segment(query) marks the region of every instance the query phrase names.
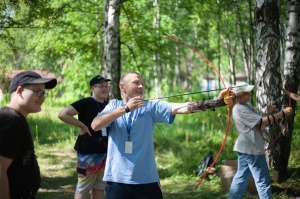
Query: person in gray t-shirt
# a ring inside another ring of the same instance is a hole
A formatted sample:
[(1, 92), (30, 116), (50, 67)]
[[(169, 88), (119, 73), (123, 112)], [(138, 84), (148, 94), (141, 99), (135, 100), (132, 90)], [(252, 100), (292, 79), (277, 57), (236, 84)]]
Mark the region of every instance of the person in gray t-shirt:
[(241, 199), (247, 187), (250, 175), (251, 173), (254, 178), (257, 190), (260, 198), (267, 199), (272, 198), (271, 187), (271, 181), (267, 164), (264, 152), (264, 142), (263, 137), (260, 131), (261, 126), (269, 125), (281, 118), (292, 114), (292, 110), (288, 107), (277, 113), (264, 116), (260, 116), (249, 102), (251, 96), (251, 92), (254, 86), (241, 81), (235, 86), (234, 90), (237, 96), (233, 105), (232, 115), (237, 130), (239, 134), (234, 146), (233, 150), (238, 153), (238, 168), (231, 185), (229, 193), (229, 199)]

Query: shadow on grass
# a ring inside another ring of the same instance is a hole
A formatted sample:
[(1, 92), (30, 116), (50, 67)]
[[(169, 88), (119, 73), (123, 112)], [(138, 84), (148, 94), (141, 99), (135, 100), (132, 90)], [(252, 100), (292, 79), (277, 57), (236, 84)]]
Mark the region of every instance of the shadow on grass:
[(289, 168), (288, 171), (288, 175), (285, 180), (279, 181), (278, 183), (274, 183), (272, 187), (272, 192), (278, 195), (282, 195), (283, 194), (292, 197), (299, 197), (300, 195), (300, 167), (296, 167), (298, 168)]
[(38, 199), (55, 199), (59, 198), (64, 199), (74, 198), (74, 194), (77, 177), (75, 172), (74, 175), (66, 177), (46, 177), (42, 176), (42, 182), (41, 187), (36, 197)]
[(73, 199), (74, 197), (74, 193), (70, 193), (66, 192), (63, 190), (61, 191), (49, 192), (39, 193), (36, 197), (36, 199)]
[(193, 192), (187, 192), (183, 193), (177, 193), (173, 194), (169, 193), (164, 193), (164, 199), (196, 199), (194, 198), (201, 199), (225, 199), (227, 198), (226, 194), (225, 196), (219, 196), (223, 193), (218, 193), (204, 194), (206, 193), (201, 194)]
[[(170, 177), (162, 180), (162, 188), (164, 195), (164, 199), (184, 199), (201, 198), (206, 199), (210, 198), (219, 199), (224, 199), (228, 197), (228, 190), (223, 190), (220, 181), (220, 176), (217, 176), (211, 180), (205, 179), (198, 188), (197, 190), (194, 190), (193, 183), (195, 183), (198, 179), (191, 177), (183, 179), (179, 177), (176, 179), (174, 175)], [(300, 196), (300, 167), (296, 168), (289, 168), (288, 173), (289, 173), (287, 178), (285, 181), (278, 183), (272, 183), (272, 192), (273, 198), (282, 199), (293, 199)], [(259, 198), (257, 194), (247, 192), (243, 195), (245, 199), (257, 199)], [(163, 176), (169, 175), (171, 174), (164, 171)]]
[(39, 199), (55, 199), (59, 198), (64, 199), (69, 199), (74, 198), (74, 194), (75, 188), (77, 182), (76, 163), (76, 157), (75, 152), (70, 149), (62, 149), (55, 145), (44, 144), (40, 144), (37, 148), (37, 154), (41, 172), (42, 179), (41, 188), (40, 188), (36, 198)]
[(196, 198), (211, 199), (209, 198), (220, 199), (227, 198), (227, 192), (222, 191), (219, 182), (217, 178), (216, 178), (212, 181), (205, 180), (195, 191), (194, 186), (196, 181), (190, 180), (178, 181), (174, 183), (170, 183), (164, 182), (164, 184), (162, 187), (164, 198), (165, 199), (192, 199)]
[(164, 199), (196, 199), (194, 198), (201, 199), (225, 199), (227, 198), (227, 194), (223, 192), (219, 191), (213, 191), (213, 192), (210, 190), (193, 190), (193, 187), (189, 186), (186, 186), (180, 193), (178, 192), (176, 193), (164, 192), (163, 197), (164, 195)]

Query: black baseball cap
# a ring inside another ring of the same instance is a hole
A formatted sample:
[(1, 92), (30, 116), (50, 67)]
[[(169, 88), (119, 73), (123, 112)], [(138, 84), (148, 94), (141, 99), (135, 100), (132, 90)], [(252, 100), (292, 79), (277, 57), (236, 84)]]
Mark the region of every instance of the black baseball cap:
[(91, 87), (97, 83), (104, 81), (108, 81), (106, 82), (111, 81), (111, 79), (107, 79), (101, 76), (102, 75), (98, 75), (96, 76), (90, 80), (90, 87)]
[(23, 86), (27, 84), (43, 84), (44, 82), (46, 90), (47, 89), (51, 89), (54, 88), (57, 84), (57, 80), (54, 78), (45, 78), (41, 77), (38, 73), (31, 71), (25, 71), (19, 73), (13, 77), (10, 84), (9, 91), (11, 93), (15, 91), (18, 87), (19, 86)]

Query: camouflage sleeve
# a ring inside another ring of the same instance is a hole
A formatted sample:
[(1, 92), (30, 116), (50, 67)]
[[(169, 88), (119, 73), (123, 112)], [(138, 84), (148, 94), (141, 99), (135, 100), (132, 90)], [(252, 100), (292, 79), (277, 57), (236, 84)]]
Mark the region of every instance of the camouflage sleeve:
[(221, 100), (215, 99), (217, 100), (213, 99), (204, 100), (204, 99), (199, 101), (193, 102), (189, 102), (188, 106), (187, 107), (190, 112), (200, 111), (200, 110), (204, 111), (208, 109), (212, 109), (223, 106), (227, 105), (222, 98)]

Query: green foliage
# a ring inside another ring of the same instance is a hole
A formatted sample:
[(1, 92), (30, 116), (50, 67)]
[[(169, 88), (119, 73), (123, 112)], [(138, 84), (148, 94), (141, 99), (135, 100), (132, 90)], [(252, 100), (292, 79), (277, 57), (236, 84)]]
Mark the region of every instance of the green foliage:
[[(74, 1), (53, 1), (44, 6), (45, 10), (49, 5), (53, 11), (46, 12), (52, 16), (46, 19), (42, 17), (37, 19), (32, 18), (31, 27), (23, 27), (19, 29), (13, 28), (5, 30), (8, 36), (5, 46), (0, 46), (1, 56), (1, 65), (5, 70), (16, 69), (31, 69), (47, 70), (55, 73), (57, 77), (63, 78), (63, 82), (59, 86), (59, 92), (57, 96), (60, 96), (65, 93), (72, 97), (81, 97), (88, 96), (90, 92), (88, 83), (91, 78), (98, 74), (103, 68), (103, 41), (99, 38), (103, 37), (103, 13), (99, 12), (104, 9), (102, 4), (97, 4), (93, 1), (78, 2)], [(26, 17), (31, 8), (25, 5), (20, 4), (21, 14), (16, 13), (13, 18), (20, 19)], [(63, 101), (71, 101), (63, 99)]]
[(4, 94), (0, 100), (0, 107), (2, 107), (7, 104), (9, 103), (9, 97), (10, 99), (9, 94)]
[[(237, 12), (238, 7), (242, 10), (247, 9), (247, 2), (220, 2), (205, 1), (201, 2), (188, 0), (182, 1), (170, 1), (160, 2), (156, 5), (148, 1), (143, 0), (139, 1), (123, 1), (120, 19), (121, 59), (121, 71), (135, 70), (140, 72), (148, 80), (147, 92), (152, 92), (150, 86), (155, 78), (165, 81), (161, 90), (166, 91), (166, 84), (169, 93), (175, 93), (178, 85), (186, 85), (189, 91), (199, 90), (202, 79), (210, 74), (215, 74), (211, 67), (195, 53), (179, 44), (167, 38), (163, 33), (169, 33), (189, 44), (201, 52), (220, 69), (223, 78), (228, 81), (229, 75), (227, 67), (228, 63), (226, 47), (220, 37), (228, 38), (237, 49), (234, 53), (235, 71), (243, 71), (241, 41), (234, 38), (239, 38), (239, 33), (236, 28)], [(2, 67), (7, 70), (16, 69), (30, 69), (49, 70), (65, 80), (61, 85), (60, 94), (65, 93), (82, 98), (90, 91), (86, 83), (90, 77), (96, 74), (103, 73), (104, 67), (103, 41), (104, 33), (104, 3), (96, 1), (78, 1), (64, 0), (43, 2), (27, 1), (23, 5), (17, 0), (15, 5), (19, 8), (17, 13), (11, 16), (14, 20), (31, 19), (30, 24), (22, 23), (19, 28), (11, 28), (2, 30), (6, 34), (0, 34), (5, 40), (4, 46), (0, 46)], [(238, 27), (243, 29), (245, 36), (249, 28), (245, 23)], [(248, 21), (249, 17), (247, 12), (242, 12), (242, 19)], [(31, 16), (32, 13), (39, 17)], [(154, 69), (154, 64), (158, 69)]]
[[(162, 172), (167, 168), (167, 169), (171, 174), (176, 173), (181, 170), (184, 174), (189, 175), (193, 174), (202, 160), (207, 154), (208, 152), (212, 151), (214, 157), (216, 156), (218, 151), (225, 136), (225, 132), (227, 125), (227, 110), (223, 108), (216, 109), (216, 111), (208, 110), (202, 113), (187, 115), (178, 115), (173, 125), (164, 125), (158, 124), (155, 133), (155, 138), (156, 154), (164, 154), (159, 156), (157, 161), (164, 165)], [(215, 166), (219, 166), (222, 159), (235, 159), (237, 154), (232, 151), (232, 144), (227, 143), (233, 143), (237, 135), (233, 128), (231, 128), (226, 144)], [(166, 173), (165, 175), (167, 176), (161, 175), (162, 178), (169, 177)], [(168, 162), (171, 165), (166, 166)], [(169, 149), (165, 147), (169, 145)]]
[[(30, 129), (34, 138), (37, 143), (49, 144), (49, 145), (58, 143), (63, 142), (66, 147), (67, 142), (68, 143), (74, 144), (70, 142), (73, 142), (76, 138), (75, 134), (76, 136), (78, 133), (78, 129), (76, 132), (76, 128), (72, 126), (66, 124), (60, 121), (57, 117), (58, 113), (62, 108), (54, 107), (50, 107), (44, 106), (43, 105), (42, 112), (37, 113), (29, 115), (28, 121), (30, 124)], [(63, 133), (63, 134), (60, 132), (69, 132), (67, 133)]]
[[(0, 48), (0, 55), (1, 79), (5, 78), (4, 74), (12, 69), (32, 69), (47, 70), (54, 73), (63, 80), (56, 88), (50, 91), (50, 96), (45, 103), (46, 107), (42, 114), (33, 114), (29, 119), (38, 150), (38, 155), (43, 159), (43, 169), (46, 165), (57, 164), (64, 156), (56, 157), (57, 151), (73, 152), (72, 146), (77, 134), (77, 130), (57, 120), (58, 106), (63, 107), (80, 98), (88, 96), (90, 92), (88, 82), (95, 75), (103, 72), (104, 68), (103, 40), (104, 32), (104, 3), (100, 1), (78, 1), (66, 0), (42, 1), (30, 0), (22, 1), (14, 0), (0, 4), (1, 13)], [(137, 1), (123, 1), (120, 20), (121, 58), (121, 71), (135, 70), (140, 72), (145, 79), (146, 92), (149, 98), (157, 98), (157, 94), (154, 88), (160, 90), (163, 97), (173, 95), (194, 92), (201, 90), (202, 79), (211, 74), (215, 74), (211, 67), (195, 53), (178, 43), (167, 38), (163, 33), (171, 34), (197, 49), (209, 59), (219, 70), (225, 81), (229, 81), (230, 72), (227, 66), (229, 62), (228, 48), (231, 49), (233, 64), (236, 72), (244, 71), (243, 47), (248, 48), (255, 37), (250, 19), (255, 5), (249, 6), (252, 1), (211, 1), (177, 0), (161, 1), (155, 6), (152, 1), (141, 0)], [(215, 181), (205, 181), (200, 193), (191, 191), (190, 185), (194, 183), (196, 177), (189, 181), (197, 166), (209, 150), (216, 154), (224, 137), (225, 129), (227, 124), (226, 109), (221, 108), (214, 112), (210, 110), (205, 112), (190, 115), (178, 116), (174, 124), (170, 125), (157, 125), (155, 133), (155, 139), (158, 167), (165, 190), (165, 198), (186, 198), (190, 197), (207, 198), (226, 198), (226, 194), (221, 193), (219, 184)], [(69, 193), (68, 197), (73, 197), (74, 179), (74, 172), (61, 173), (71, 167), (62, 169), (54, 169), (50, 171), (58, 184), (43, 184), (46, 189), (59, 186), (67, 186), (68, 190), (60, 190), (61, 197), (53, 194), (53, 198), (65, 198), (64, 191)], [(226, 144), (216, 165), (223, 159), (233, 159), (237, 156), (232, 151), (232, 146), (236, 137), (236, 131), (232, 126)], [(216, 93), (205, 93), (171, 98), (170, 101), (179, 102), (214, 97)], [(299, 147), (299, 134), (296, 121), (292, 150), (297, 151)], [(284, 25), (286, 1), (279, 1), (281, 11), (280, 16)], [(299, 160), (297, 153), (292, 153), (290, 163), (293, 167), (297, 167)], [(6, 94), (0, 103), (1, 107), (9, 101), (9, 95)], [(43, 170), (47, 183), (54, 181)], [(154, 82), (155, 78), (161, 82), (161, 87), (157, 88)], [(59, 183), (68, 175), (67, 185)], [(51, 156), (44, 155), (51, 147)], [(42, 193), (41, 198), (48, 198), (47, 194)], [(226, 46), (223, 40), (228, 40), (230, 45)], [(278, 198), (284, 198), (285, 194), (278, 194)], [(245, 56), (250, 56), (249, 51), (245, 51)], [(242, 40), (241, 34), (245, 35), (245, 40)], [(64, 165), (71, 164), (72, 160)]]

